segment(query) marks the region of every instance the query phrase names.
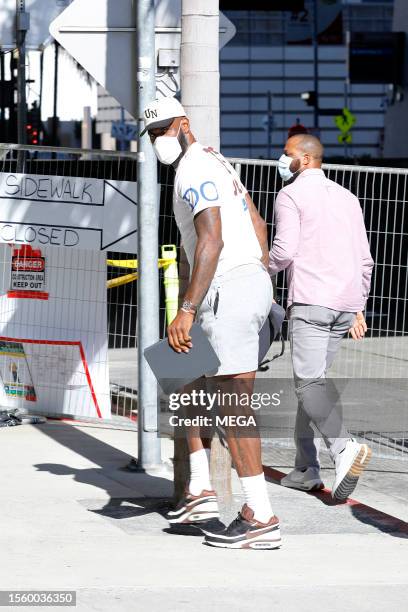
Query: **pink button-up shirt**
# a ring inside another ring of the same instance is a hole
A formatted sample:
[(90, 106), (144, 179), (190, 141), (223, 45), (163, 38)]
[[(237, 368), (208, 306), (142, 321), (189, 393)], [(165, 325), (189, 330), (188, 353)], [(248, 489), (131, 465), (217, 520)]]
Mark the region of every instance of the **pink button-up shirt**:
[(271, 276), (287, 268), (288, 296), (288, 306), (294, 302), (305, 304), (322, 306), (339, 311), (356, 312), (363, 310), (369, 294), (372, 270), (374, 263), (371, 256), (361, 208), (359, 201), (351, 192), (327, 178), (321, 169), (309, 169), (302, 172), (293, 183), (284, 187), (278, 194), (275, 204), (276, 233), (269, 257), (269, 271)]

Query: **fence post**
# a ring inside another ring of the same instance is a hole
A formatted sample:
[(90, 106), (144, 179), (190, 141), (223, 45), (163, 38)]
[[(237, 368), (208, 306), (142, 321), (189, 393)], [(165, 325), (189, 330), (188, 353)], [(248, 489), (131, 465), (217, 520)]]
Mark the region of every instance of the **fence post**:
[[(159, 339), (159, 281), (157, 261), (159, 248), (158, 241), (158, 227), (159, 215), (157, 173), (157, 161), (149, 140), (146, 136), (138, 139), (137, 192), (139, 277), (138, 284), (138, 315), (137, 319), (138, 339), (137, 355), (138, 371), (138, 469), (142, 470), (160, 465), (161, 460), (160, 443), (158, 436), (158, 393), (157, 382), (144, 357), (143, 350)], [(154, 0), (137, 0), (136, 5), (137, 51), (137, 79), (139, 134), (143, 128), (143, 111), (146, 105), (156, 97), (155, 70), (155, 19)]]

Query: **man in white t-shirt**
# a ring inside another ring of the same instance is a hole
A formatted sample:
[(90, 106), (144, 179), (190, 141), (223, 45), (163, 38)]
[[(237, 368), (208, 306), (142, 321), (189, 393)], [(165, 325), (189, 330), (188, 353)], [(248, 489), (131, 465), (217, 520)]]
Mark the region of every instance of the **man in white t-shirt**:
[[(267, 272), (268, 250), (266, 226), (235, 170), (223, 156), (210, 147), (205, 147), (196, 141), (190, 129), (189, 121), (181, 104), (175, 98), (163, 98), (148, 105), (144, 113), (145, 128), (142, 134), (148, 132), (157, 157), (163, 164), (172, 164), (176, 169), (173, 199), (174, 213), (190, 268), (190, 279), (181, 309), (168, 328), (169, 345), (177, 352), (188, 352), (191, 347), (190, 330), (195, 318), (202, 326), (222, 364), (211, 382), (213, 388), (229, 397), (231, 393), (251, 395), (258, 363), (259, 332), (269, 313), (273, 300), (272, 284)], [(200, 524), (206, 535), (206, 543), (215, 546), (237, 548), (276, 548), (280, 546), (279, 521), (271, 509), (262, 468), (260, 438), (254, 427), (249, 435), (236, 435), (236, 430), (226, 426), (225, 431), (231, 455), (243, 489), (245, 503), (236, 520), (217, 534), (204, 525), (211, 518), (219, 518), (217, 499), (210, 482), (209, 469), (209, 440), (200, 438), (200, 430), (192, 429), (187, 433), (190, 456), (190, 481), (185, 497), (168, 517), (171, 524)], [(225, 412), (221, 402), (217, 409)]]

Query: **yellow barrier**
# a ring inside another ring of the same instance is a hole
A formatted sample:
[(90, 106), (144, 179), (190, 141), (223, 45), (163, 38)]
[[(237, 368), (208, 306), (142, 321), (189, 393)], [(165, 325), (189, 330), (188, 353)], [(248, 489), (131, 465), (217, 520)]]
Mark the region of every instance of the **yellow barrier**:
[(163, 245), (161, 248), (162, 261), (167, 262), (164, 268), (163, 280), (165, 292), (165, 296), (166, 316), (167, 324), (170, 324), (176, 316), (178, 309), (179, 285), (178, 269), (176, 257), (177, 253), (175, 245)]
[[(114, 267), (123, 268), (138, 269), (138, 259), (122, 260), (113, 260), (107, 259), (107, 265)], [(158, 260), (158, 265), (159, 269), (166, 267), (175, 261), (176, 261), (175, 254), (172, 259), (166, 258), (166, 257)], [(169, 246), (173, 247), (173, 245), (164, 245), (162, 248)], [(173, 248), (176, 249), (176, 247)]]
[(133, 274), (129, 274), (111, 279), (107, 281), (107, 287), (108, 289), (120, 286), (126, 284), (135, 280), (137, 280), (139, 274), (135, 273), (131, 273)]
[[(162, 258), (158, 260), (158, 268), (164, 270), (164, 285), (165, 293), (166, 315), (167, 325), (171, 322), (177, 314), (178, 308), (178, 303), (179, 285), (177, 259), (176, 258), (177, 253), (175, 245), (162, 245), (161, 250)], [(117, 287), (132, 282), (138, 278), (138, 273), (134, 272), (126, 275), (113, 278), (107, 281), (107, 289)], [(115, 260), (107, 259), (107, 265), (120, 268), (138, 270), (138, 259), (120, 260)]]

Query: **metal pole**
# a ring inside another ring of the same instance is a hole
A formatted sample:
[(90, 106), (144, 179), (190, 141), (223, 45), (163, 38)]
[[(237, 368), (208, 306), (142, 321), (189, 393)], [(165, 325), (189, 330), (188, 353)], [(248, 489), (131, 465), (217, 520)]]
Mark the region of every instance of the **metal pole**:
[(57, 113), (58, 99), (58, 78), (59, 56), (59, 44), (55, 39), (54, 44), (55, 48), (54, 63), (54, 87), (53, 108), (52, 131), (52, 143), (56, 148), (58, 145), (58, 117)]
[[(349, 103), (350, 81), (350, 50), (351, 36), (351, 32), (348, 30), (346, 33), (346, 76), (344, 90), (344, 107), (349, 109)], [(348, 157), (349, 152), (348, 150), (348, 146), (347, 142), (344, 142), (344, 156)]]
[[(138, 243), (139, 277), (137, 285), (138, 295), (138, 317), (137, 321), (138, 339), (137, 353), (138, 371), (138, 469), (142, 470), (157, 466), (161, 463), (160, 440), (158, 436), (158, 393), (157, 382), (144, 357), (143, 350), (159, 339), (159, 282), (157, 261), (159, 252), (158, 237), (159, 209), (157, 177), (157, 161), (149, 139), (147, 136), (138, 139), (137, 187)], [(155, 21), (154, 0), (135, 0), (133, 4), (136, 8), (137, 42), (137, 78), (139, 133), (143, 128), (142, 118), (144, 107), (156, 97), (155, 68)]]
[(268, 109), (267, 113), (268, 117), (267, 127), (268, 133), (268, 159), (271, 159), (272, 153), (272, 128), (273, 124), (272, 123), (273, 119), (272, 114), (272, 93), (269, 89), (267, 93), (268, 99)]
[(40, 112), (42, 113), (43, 92), (44, 76), (44, 48), (45, 47), (41, 46), (40, 57), (40, 85), (39, 102)]
[(19, 144), (25, 144), (27, 140), (26, 135), (27, 112), (26, 101), (26, 78), (25, 63), (26, 59), (25, 44), (26, 33), (29, 27), (29, 19), (28, 14), (25, 10), (25, 0), (16, 0), (16, 45), (18, 53), (17, 76), (17, 139)]
[(5, 114), (6, 104), (4, 92), (5, 84), (5, 70), (4, 53), (0, 50), (0, 80), (1, 84), (0, 89), (0, 138), (2, 139), (2, 143), (6, 141), (6, 121)]
[(313, 9), (313, 32), (312, 36), (313, 40), (314, 68), (314, 90), (316, 94), (316, 104), (314, 108), (314, 126), (315, 130), (319, 130), (319, 74), (318, 41), (318, 0), (314, 0)]
[[(126, 149), (126, 142), (124, 138), (123, 137), (123, 133), (121, 138), (119, 138), (119, 147), (120, 151), (125, 151)], [(120, 121), (122, 125), (123, 126), (125, 122), (125, 111), (123, 107), (121, 105), (120, 112), (120, 117), (121, 115)]]
[(92, 149), (92, 127), (91, 108), (88, 106), (83, 106), (83, 118), (81, 128), (81, 149)]

